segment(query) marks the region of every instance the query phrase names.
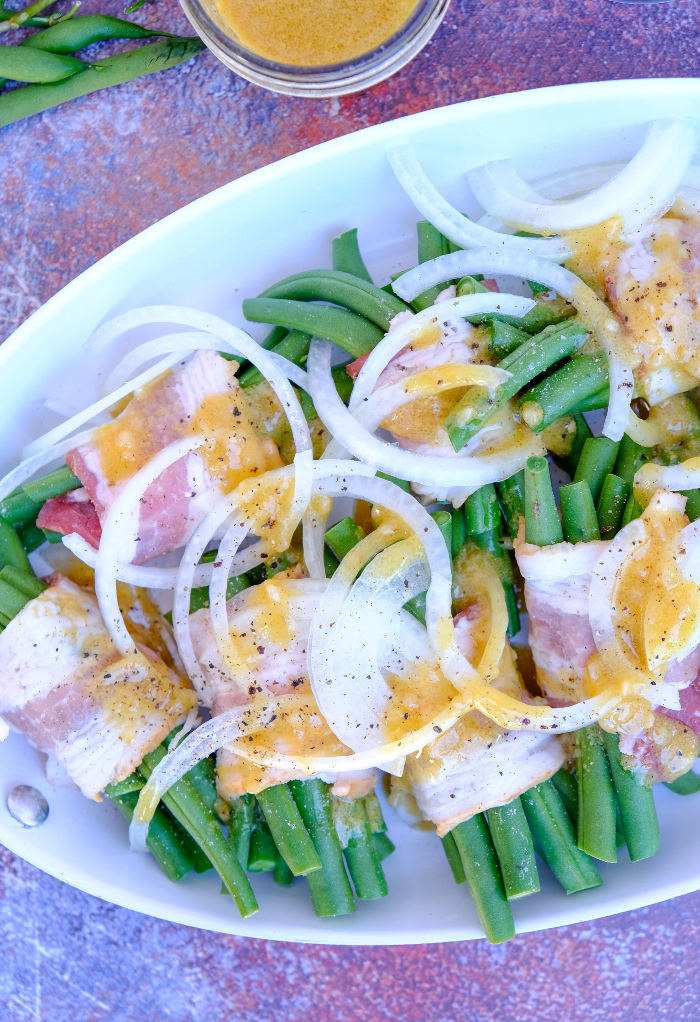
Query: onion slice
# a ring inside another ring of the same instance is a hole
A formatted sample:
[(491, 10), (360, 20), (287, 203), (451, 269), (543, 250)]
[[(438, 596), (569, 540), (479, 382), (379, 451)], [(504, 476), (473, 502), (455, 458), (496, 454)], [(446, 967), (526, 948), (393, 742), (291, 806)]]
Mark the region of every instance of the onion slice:
[(75, 446), (89, 442), (95, 434), (94, 428), (82, 432), (74, 437), (60, 441), (49, 448), (45, 449), (30, 457), (25, 459), (0, 480), (0, 500), (4, 500), (8, 496), (17, 488), (50, 463), (63, 457)]
[(561, 238), (531, 239), (500, 234), (469, 220), (447, 202), (426, 176), (409, 143), (387, 148), (387, 156), (399, 182), (418, 210), (444, 235), (455, 244), (467, 249), (484, 246), (505, 248), (523, 253), (531, 253), (545, 258), (562, 261), (572, 253), (569, 247)]
[(634, 383), (632, 370), (624, 349), (620, 325), (610, 311), (587, 285), (565, 268), (535, 256), (510, 252), (471, 249), (436, 258), (409, 271), (394, 282), (394, 289), (401, 298), (410, 301), (428, 288), (453, 278), (480, 272), (486, 274), (513, 274), (546, 284), (576, 306), (583, 320), (590, 325), (607, 355), (610, 381), (610, 401), (603, 430), (604, 435), (615, 441), (620, 440), (627, 426)]

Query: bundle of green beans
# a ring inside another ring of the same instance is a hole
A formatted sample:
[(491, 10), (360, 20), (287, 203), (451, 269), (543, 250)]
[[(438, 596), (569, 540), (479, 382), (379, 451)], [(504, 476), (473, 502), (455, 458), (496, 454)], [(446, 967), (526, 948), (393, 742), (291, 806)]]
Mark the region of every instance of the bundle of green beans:
[[(150, 30), (129, 22), (103, 15), (73, 16), (75, 9), (41, 31), (23, 40), (19, 45), (0, 47), (0, 85), (10, 80), (29, 84), (0, 95), (0, 126), (43, 111), (74, 98), (114, 85), (124, 83), (153, 72), (170, 68), (201, 53), (206, 47), (198, 37), (180, 37), (166, 32)], [(87, 63), (71, 55), (96, 42), (114, 39), (142, 39), (161, 35), (165, 40)], [(12, 28), (37, 24), (36, 14), (56, 0), (40, 0), (19, 12), (4, 12), (10, 16), (0, 27)]]

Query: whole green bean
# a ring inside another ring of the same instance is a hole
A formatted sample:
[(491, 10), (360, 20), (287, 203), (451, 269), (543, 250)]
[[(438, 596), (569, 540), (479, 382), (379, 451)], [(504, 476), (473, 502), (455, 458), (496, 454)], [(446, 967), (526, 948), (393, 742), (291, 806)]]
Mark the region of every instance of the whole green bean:
[(385, 833), (372, 833), (372, 839), (380, 861), (382, 862), (395, 851), (395, 846)]
[(479, 548), (490, 553), (493, 558), (492, 562), (503, 587), (508, 617), (507, 635), (512, 638), (520, 631), (520, 621), (516, 595), (514, 587), (514, 576), (511, 556), (508, 551), (504, 550), (498, 542), (498, 533), (496, 529), (474, 535), (470, 538)]
[(373, 838), (363, 799), (358, 798), (346, 802), (331, 795), (332, 813), (338, 836), (357, 897), (363, 900), (373, 900), (384, 897), (388, 894), (388, 887), (381, 863)]
[(489, 344), (489, 352), (493, 357), (502, 358), (510, 354), (530, 339), (530, 335), (522, 330), (498, 320), (494, 320), (487, 325), (490, 337)]
[(641, 466), (644, 460), (645, 448), (634, 441), (625, 433), (622, 438), (613, 470), (614, 474), (624, 480), (632, 488), (635, 473)]
[(29, 521), (35, 521), (42, 506), (31, 499), (21, 487), (0, 502), (0, 514), (9, 524), (19, 525)]
[(37, 528), (35, 521), (27, 521), (18, 525), (16, 529), (24, 550), (28, 554), (42, 545), (46, 541), (46, 537), (41, 529)]
[(321, 917), (328, 917), (354, 913), (355, 901), (345, 868), (341, 846), (333, 817), (329, 785), (316, 778), (307, 781), (295, 780), (289, 781), (289, 788), (304, 823), (311, 837), (322, 867), (319, 871), (309, 873), (307, 877), (315, 913)]
[(30, 48), (34, 48), (59, 54), (70, 54), (98, 41), (121, 38), (138, 39), (156, 36), (179, 38), (170, 33), (147, 29), (139, 25), (105, 15), (86, 15), (74, 17), (68, 21), (62, 22), (35, 34), (22, 41), (21, 46)]
[(11, 565), (6, 565), (0, 572), (0, 578), (14, 587), (30, 599), (35, 598), (48, 588), (46, 584), (40, 580), (33, 573), (28, 573)]
[(631, 860), (635, 861), (655, 855), (659, 849), (659, 827), (652, 790), (637, 781), (631, 773), (624, 768), (619, 747), (619, 735), (603, 732), (603, 739), (611, 769), (612, 779), (619, 806), (624, 836)]
[(290, 886), (294, 881), (294, 875), (280, 855), (273, 876), (274, 882), (284, 886)]
[(323, 552), (324, 564), (324, 569), (326, 578), (331, 578), (339, 566), (340, 562), (330, 549), (329, 547), (324, 544)]
[(459, 824), (451, 831), (460, 854), (469, 890), (488, 943), (496, 944), (512, 939), (515, 935), (513, 916), (505, 891), (496, 853), (488, 826), (483, 814), (479, 813), (469, 820)]
[(340, 561), (349, 553), (351, 549), (365, 537), (365, 531), (360, 525), (356, 524), (352, 518), (346, 517), (328, 530), (323, 539)]
[(121, 84), (152, 72), (169, 69), (201, 53), (206, 45), (197, 37), (156, 42), (109, 57), (102, 58), (84, 70), (61, 82), (28, 85), (0, 95), (0, 127), (48, 109), (79, 96), (85, 95), (113, 85)]
[(373, 323), (345, 309), (335, 307), (315, 305), (310, 302), (262, 297), (243, 300), (243, 314), (250, 321), (282, 324), (324, 338), (337, 344), (356, 358), (371, 351), (384, 336), (384, 332)]
[(448, 832), (441, 840), (443, 848), (455, 881), (458, 885), (466, 882), (466, 876), (459, 851), (452, 832)]
[(408, 481), (400, 479), (389, 474), (378, 471), (376, 474), (377, 478), (381, 478), (393, 483), (405, 492), (410, 493), (410, 485)]
[(281, 857), (279, 853), (269, 826), (264, 818), (257, 820), (251, 836), (247, 866), (248, 872), (271, 872), (275, 871)]
[(619, 442), (612, 441), (606, 437), (588, 438), (583, 446), (581, 456), (574, 477), (574, 483), (584, 480), (588, 481), (594, 503), (598, 502), (605, 478), (608, 474), (612, 473), (619, 449)]
[(666, 787), (670, 788), (674, 793), (682, 795), (688, 795), (697, 793), (700, 789), (700, 776), (691, 769), (671, 782), (664, 782)]
[(576, 778), (568, 771), (563, 767), (549, 779), (557, 790), (564, 804), (568, 814), (576, 829), (578, 821), (578, 784)]
[(629, 497), (625, 506), (620, 528), (624, 528), (629, 522), (638, 518), (642, 515), (643, 511), (642, 507), (637, 502), (632, 493)]
[(74, 75), (78, 72), (88, 68), (88, 64), (76, 58), (39, 50), (10, 45), (0, 47), (0, 75), (7, 80), (35, 83), (50, 83), (60, 81)]
[(554, 498), (548, 464), (545, 458), (535, 456), (528, 459), (525, 470), (524, 502), (525, 506), (525, 541), (538, 546), (551, 545), (563, 541), (563, 533)]
[(491, 483), (481, 487), (469, 496), (464, 505), (465, 527), (467, 535), (473, 535), (497, 529), (499, 524), (499, 506), (495, 486)]
[[(305, 361), (309, 350), (311, 339), (311, 334), (296, 330), (292, 330), (279, 342), (272, 349), (275, 353), (283, 356), (296, 365), (301, 366)], [(238, 377), (240, 385), (245, 388), (265, 382), (265, 377), (256, 367), (251, 366)]]
[(520, 517), (524, 515), (524, 496), (525, 474), (523, 469), (503, 482), (496, 483), (496, 489), (500, 503), (507, 525), (510, 536), (515, 539), (518, 534)]
[(599, 391), (608, 381), (607, 358), (603, 352), (590, 355), (580, 355), (569, 360), (564, 366), (526, 391), (519, 401), (519, 410), (524, 420), (533, 431), (537, 433)]
[(451, 513), (452, 517), (452, 556), (453, 560), (460, 552), (466, 540), (466, 525), (464, 507), (453, 509)]
[[(273, 350), (290, 332), (286, 327), (280, 326), (275, 326), (260, 343), (260, 347), (266, 350)], [(247, 360), (240, 360), (236, 355), (226, 352), (217, 352), (220, 356), (229, 361), (235, 361), (239, 362), (239, 368), (236, 374), (240, 377), (252, 364)]]
[(583, 398), (570, 408), (570, 413), (581, 413), (607, 407), (610, 401), (609, 386), (608, 386), (584, 398)]
[(9, 565), (33, 575), (31, 566), (20, 539), (12, 525), (0, 516), (0, 568)]
[(570, 543), (589, 542), (601, 539), (596, 511), (588, 484), (585, 480), (560, 487), (560, 494), (563, 532), (565, 540)]
[(385, 292), (373, 284), (354, 275), (336, 270), (314, 270), (295, 274), (266, 289), (257, 297), (269, 299), (330, 302), (344, 307), (375, 324), (385, 333), (388, 329), (391, 321), (398, 313), (407, 311), (408, 306), (398, 298)]
[[(418, 262), (423, 263), (451, 252), (449, 240), (428, 221), (421, 221), (416, 224), (418, 251)], [(451, 280), (432, 287), (420, 294), (410, 303), (413, 310), (418, 312), (434, 304), (436, 297), (444, 288), (455, 281)]]
[(357, 238), (357, 227), (347, 231), (332, 241), (332, 255), (333, 269), (347, 273), (373, 284), (372, 279), (365, 265), (361, 255)]
[(557, 310), (548, 304), (537, 304), (523, 317), (515, 317), (499, 313), (484, 313), (466, 317), (468, 321), (476, 325), (495, 322), (502, 322), (515, 327), (530, 335), (539, 334), (547, 328), (557, 326), (568, 319), (576, 317), (576, 309), (572, 306)]
[(488, 810), (488, 824), (501, 871), (506, 896), (509, 901), (517, 899), (539, 891), (540, 885), (531, 834), (520, 799), (518, 796), (506, 806), (494, 807)]
[(573, 480), (576, 470), (586, 440), (594, 436), (587, 422), (582, 413), (577, 412), (573, 413), (576, 424), (576, 431), (572, 440), (571, 448), (565, 460), (566, 469)]
[(228, 841), (242, 867), (247, 870), (250, 853), (251, 839), (255, 824), (255, 797), (251, 794), (245, 794), (237, 798), (233, 799), (230, 805), (230, 816), (228, 824)]
[(691, 522), (693, 522), (700, 517), (700, 489), (680, 491), (687, 499), (685, 508), (685, 512)]
[(596, 510), (599, 524), (601, 537), (605, 539), (613, 538), (619, 530), (630, 491), (630, 486), (621, 478), (616, 475), (609, 473), (604, 480)]
[[(162, 807), (158, 806), (150, 823), (146, 841), (146, 845), (170, 881), (178, 882), (194, 868), (194, 859), (191, 839), (175, 820)], [(114, 794), (105, 789), (105, 795), (119, 810), (130, 823), (139, 796), (137, 791), (121, 794)]]
[(580, 849), (595, 858), (610, 862), (616, 862), (616, 822), (615, 797), (608, 759), (599, 728), (595, 725), (579, 729), (576, 733), (576, 749), (578, 784), (578, 823), (577, 844)]
[(289, 788), (286, 784), (280, 784), (265, 789), (257, 794), (257, 800), (264, 814), (279, 852), (295, 876), (306, 875), (323, 867)]
[(63, 465), (52, 473), (24, 484), (22, 488), (33, 502), (40, 504), (51, 498), (56, 497), (82, 486), (82, 482), (67, 465)]
[[(448, 551), (451, 556), (452, 544), (452, 518), (449, 512), (443, 510), (439, 510), (431, 514), (431, 516), (438, 526), (445, 542)], [(426, 620), (425, 616), (426, 608), (426, 592), (418, 594), (406, 603), (403, 608), (413, 615), (415, 618), (425, 625)]]
[(579, 322), (559, 327), (550, 327), (523, 344), (499, 363), (499, 367), (511, 373), (510, 378), (498, 386), (493, 397), (487, 388), (470, 386), (445, 421), (445, 427), (455, 450), (459, 451), (470, 438), (477, 432), (520, 390), (533, 379), (552, 365), (581, 347), (590, 334)]
[(564, 890), (569, 894), (601, 885), (602, 880), (591, 858), (577, 847), (574, 829), (563, 802), (555, 786), (548, 780), (526, 791), (520, 798), (533, 835), (537, 840), (542, 855)]

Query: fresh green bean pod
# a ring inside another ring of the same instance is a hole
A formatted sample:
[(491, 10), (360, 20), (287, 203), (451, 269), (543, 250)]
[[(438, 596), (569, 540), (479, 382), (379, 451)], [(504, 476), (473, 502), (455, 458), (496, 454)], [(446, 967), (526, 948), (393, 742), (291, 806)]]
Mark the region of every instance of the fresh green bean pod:
[(525, 484), (525, 474), (522, 470), (504, 481), (495, 484), (498, 496), (511, 538), (516, 539), (518, 534), (520, 517), (524, 516)]
[(393, 483), (405, 492), (410, 493), (410, 485), (408, 481), (400, 479), (389, 474), (378, 471), (376, 474), (377, 478), (381, 478)]
[(103, 58), (78, 73), (63, 81), (44, 84), (31, 84), (0, 95), (0, 127), (51, 108), (69, 100), (158, 71), (169, 69), (201, 53), (206, 45), (197, 37), (162, 41), (135, 48), (123, 53)]
[(632, 493), (629, 497), (625, 506), (620, 528), (624, 528), (631, 521), (641, 517), (643, 510), (641, 506), (637, 502)]
[(373, 900), (384, 897), (389, 893), (386, 880), (370, 827), (363, 799), (356, 799), (346, 802), (331, 796), (331, 803), (334, 821), (347, 866), (358, 898), (365, 900)]
[(595, 410), (607, 407), (610, 403), (609, 386), (608, 386), (584, 398), (579, 401), (569, 409), (571, 414)]
[(466, 882), (466, 876), (461, 856), (452, 832), (448, 832), (441, 840), (443, 848), (455, 881), (458, 885)]
[(556, 362), (578, 350), (589, 336), (589, 332), (578, 321), (561, 327), (551, 327), (532, 338), (501, 361), (499, 367), (511, 373), (510, 379), (496, 387), (494, 398), (488, 388), (470, 386), (445, 421), (445, 427), (455, 450), (459, 451), (470, 438), (477, 432), (521, 389)]
[(563, 532), (565, 540), (570, 543), (589, 542), (601, 539), (596, 511), (588, 483), (584, 480), (560, 487), (560, 494)]
[(568, 472), (572, 479), (574, 478), (584, 445), (587, 439), (592, 438), (593, 434), (583, 414), (579, 412), (573, 413), (576, 423), (576, 431), (572, 440), (571, 449), (565, 459), (565, 465)]
[(360, 525), (356, 524), (352, 518), (346, 517), (328, 530), (323, 539), (340, 561), (350, 552), (350, 550), (365, 537), (365, 531)]
[(230, 806), (230, 816), (228, 824), (228, 841), (242, 867), (247, 870), (250, 854), (250, 845), (255, 823), (255, 797), (251, 794), (246, 794), (232, 800)]
[(542, 855), (564, 890), (569, 894), (601, 885), (602, 881), (592, 859), (578, 848), (573, 827), (563, 802), (555, 786), (548, 780), (526, 791), (520, 798), (533, 835), (537, 840)]
[(387, 829), (380, 803), (375, 791), (370, 791), (363, 799), (371, 832), (375, 835), (379, 833), (386, 833)]
[(27, 521), (17, 526), (16, 530), (23, 547), (26, 553), (30, 553), (42, 545), (46, 541), (46, 537), (41, 529), (37, 528), (35, 521)]
[(307, 877), (315, 913), (321, 917), (329, 917), (353, 913), (355, 909), (355, 901), (345, 868), (341, 846), (333, 817), (329, 785), (315, 778), (307, 781), (295, 780), (289, 782), (289, 788), (311, 838), (322, 866), (321, 870), (309, 873)]
[(51, 83), (60, 81), (86, 69), (89, 65), (79, 59), (68, 56), (35, 49), (9, 45), (0, 47), (0, 75), (7, 80), (34, 83)]
[(588, 399), (599, 392), (608, 381), (607, 358), (603, 352), (590, 355), (580, 355), (571, 359), (557, 371), (527, 390), (519, 402), (519, 410), (524, 420), (533, 431), (538, 433), (557, 419), (578, 407), (579, 403)]
[(263, 297), (243, 300), (243, 315), (250, 321), (282, 324), (324, 338), (337, 344), (351, 355), (357, 358), (371, 351), (384, 336), (384, 332), (373, 323), (348, 310), (335, 307), (318, 305), (303, 301)]
[(381, 863), (395, 851), (395, 846), (385, 833), (372, 833), (372, 840)]
[(138, 39), (157, 36), (179, 38), (169, 33), (146, 29), (140, 25), (105, 15), (77, 16), (36, 33), (25, 40), (19, 45), (60, 54), (71, 54), (93, 43), (110, 39)]
[(670, 788), (674, 793), (681, 795), (688, 795), (697, 793), (700, 789), (700, 776), (691, 769), (689, 771), (675, 779), (673, 782), (664, 782), (666, 787)]
[(634, 476), (643, 463), (646, 449), (631, 439), (628, 435), (624, 434), (620, 443), (616, 460), (612, 470), (616, 476), (621, 478), (631, 487), (633, 486)]
[(370, 282), (354, 275), (336, 270), (312, 270), (290, 276), (263, 291), (258, 298), (312, 302), (317, 301), (330, 302), (343, 307), (373, 323), (384, 332), (388, 330), (392, 319), (399, 313), (408, 310), (408, 306), (400, 299), (387, 293)]
[[(418, 260), (419, 264), (429, 261), (442, 255), (449, 254), (450, 250), (450, 241), (428, 221), (421, 221), (416, 224), (418, 249)], [(440, 292), (446, 287), (455, 282), (454, 279), (434, 286), (417, 296), (410, 304), (413, 311), (418, 312), (434, 304), (435, 300)]]
[(514, 587), (514, 575), (511, 555), (501, 547), (498, 541), (498, 533), (496, 529), (474, 535), (470, 538), (479, 548), (493, 554), (493, 564), (503, 587), (508, 617), (507, 635), (511, 638), (520, 631), (520, 621), (516, 595)]
[(578, 822), (578, 784), (576, 778), (563, 767), (549, 779), (557, 790), (563, 802), (569, 816), (575, 828), (577, 828)]
[[(192, 588), (190, 596), (190, 614), (196, 613), (200, 609), (209, 607), (209, 586)], [(233, 598), (233, 596), (252, 585), (245, 575), (230, 577), (227, 582), (226, 599), (227, 601)]]
[(485, 287), (482, 283), (473, 276), (467, 275), (456, 282), (456, 291), (458, 297), (474, 294), (483, 293), (489, 293), (489, 288)]
[(531, 834), (520, 799), (516, 797), (513, 801), (504, 806), (494, 807), (488, 810), (488, 825), (500, 866), (506, 897), (510, 901), (538, 892), (540, 885)]
[(524, 343), (530, 340), (531, 335), (513, 326), (495, 319), (486, 325), (490, 333), (489, 346), (489, 353), (494, 357), (502, 359), (513, 352)]
[[(292, 330), (271, 350), (287, 359), (296, 365), (301, 366), (307, 358), (311, 340), (311, 334), (296, 330)], [(252, 365), (237, 377), (242, 388), (247, 388), (265, 382), (265, 378), (258, 368)]]
[(465, 529), (468, 536), (492, 531), (498, 529), (500, 516), (498, 500), (495, 486), (491, 483), (481, 487), (469, 496), (464, 505)]
[(576, 734), (576, 745), (578, 788), (578, 828), (577, 841), (578, 847), (592, 857), (609, 862), (617, 862), (615, 797), (608, 759), (599, 728), (594, 725), (579, 730)]
[[(191, 872), (194, 866), (193, 842), (172, 816), (159, 806), (156, 810), (149, 826), (146, 845), (164, 873), (171, 881), (176, 882)], [(105, 795), (119, 810), (126, 819), (131, 822), (138, 798), (138, 791), (121, 794), (112, 794), (109, 790), (105, 790)]]
[(523, 317), (515, 317), (499, 313), (485, 313), (465, 318), (474, 325), (486, 324), (494, 322), (502, 322), (517, 328), (530, 335), (535, 335), (539, 334), (549, 327), (554, 327), (576, 316), (576, 309), (572, 306), (562, 310), (556, 310), (545, 304), (537, 304)]
[(612, 779), (619, 806), (624, 836), (631, 860), (635, 861), (655, 855), (659, 849), (659, 827), (652, 790), (637, 782), (633, 775), (623, 767), (619, 745), (619, 735), (603, 732), (603, 739), (611, 769)]
[(270, 829), (264, 817), (260, 814), (251, 835), (247, 867), (248, 872), (275, 872), (281, 858)]
[(602, 539), (612, 539), (620, 529), (622, 520), (630, 492), (630, 486), (621, 478), (613, 474), (608, 474), (604, 480), (596, 510)]
[(264, 814), (279, 852), (295, 876), (306, 875), (316, 870), (320, 870), (322, 865), (290, 790), (286, 784), (279, 784), (258, 793), (257, 800)]
[(281, 857), (279, 857), (273, 876), (275, 883), (285, 886), (290, 886), (294, 881), (294, 875), (285, 862)]
[(680, 491), (687, 499), (685, 509), (685, 513), (688, 517), (691, 523), (700, 518), (700, 489)]
[(29, 574), (33, 574), (32, 568), (20, 539), (12, 525), (0, 516), (0, 568), (10, 565)]
[(47, 475), (24, 484), (22, 488), (29, 498), (37, 504), (42, 504), (47, 500), (64, 494), (74, 489), (82, 487), (82, 482), (66, 464)]
[(361, 255), (357, 238), (357, 228), (353, 228), (332, 240), (332, 255), (333, 269), (350, 274), (372, 284), (372, 279), (365, 265)]
[(494, 944), (505, 942), (515, 936), (513, 916), (505, 891), (496, 853), (489, 829), (483, 814), (479, 813), (469, 820), (459, 824), (451, 831), (460, 854), (468, 886), (482, 927), (489, 943)]
[(601, 437), (587, 439), (583, 446), (581, 456), (574, 477), (574, 483), (584, 480), (588, 481), (594, 503), (598, 502), (605, 478), (608, 474), (612, 473), (619, 449), (620, 444), (607, 438)]
[(0, 579), (11, 585), (29, 599), (35, 598), (48, 588), (46, 584), (37, 578), (32, 572), (28, 573), (11, 565), (6, 565), (0, 572)]
[(35, 521), (38, 514), (41, 509), (41, 505), (30, 499), (22, 487), (0, 501), (0, 514), (9, 524), (18, 525), (31, 521)]
[(452, 520), (452, 556), (453, 560), (460, 552), (466, 541), (466, 526), (464, 506), (451, 510)]
[[(445, 542), (448, 552), (451, 553), (452, 545), (452, 518), (449, 512), (443, 510), (439, 510), (431, 514), (431, 516), (438, 526)], [(425, 626), (426, 620), (425, 616), (426, 606), (426, 593), (420, 593), (404, 604), (404, 609), (410, 613)]]
[(524, 493), (525, 501), (525, 541), (538, 546), (551, 545), (563, 541), (563, 533), (554, 498), (548, 463), (544, 457), (535, 456), (529, 458), (526, 464)]

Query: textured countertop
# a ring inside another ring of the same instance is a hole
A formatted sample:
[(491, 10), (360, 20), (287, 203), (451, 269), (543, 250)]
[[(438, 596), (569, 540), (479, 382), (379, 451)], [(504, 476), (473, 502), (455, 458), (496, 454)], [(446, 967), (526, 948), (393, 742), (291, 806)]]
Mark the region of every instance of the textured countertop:
[[(620, 78), (697, 76), (700, 72), (700, 6), (693, 0), (650, 6), (617, 4), (602, 0), (533, 0), (526, 2), (454, 0), (443, 25), (425, 51), (396, 77), (364, 93), (342, 99), (311, 101), (276, 96), (235, 77), (208, 53), (175, 69), (84, 98), (2, 130), (0, 337), (5, 337), (52, 294), (107, 252), (165, 215), (227, 181), (320, 141), (398, 116), (467, 99), (542, 86)], [(256, 941), (200, 932), (113, 907), (47, 877), (0, 848), (0, 928), (4, 956), (0, 968), (0, 1022), (335, 1022), (465, 1022), (613, 1022), (696, 1022), (700, 1015), (700, 894), (600, 921), (521, 937), (494, 949), (481, 942), (406, 948), (338, 948)], [(173, 0), (155, 0), (131, 17), (147, 26), (187, 33), (186, 21)], [(117, 0), (86, 0), (80, 13), (123, 13)]]

